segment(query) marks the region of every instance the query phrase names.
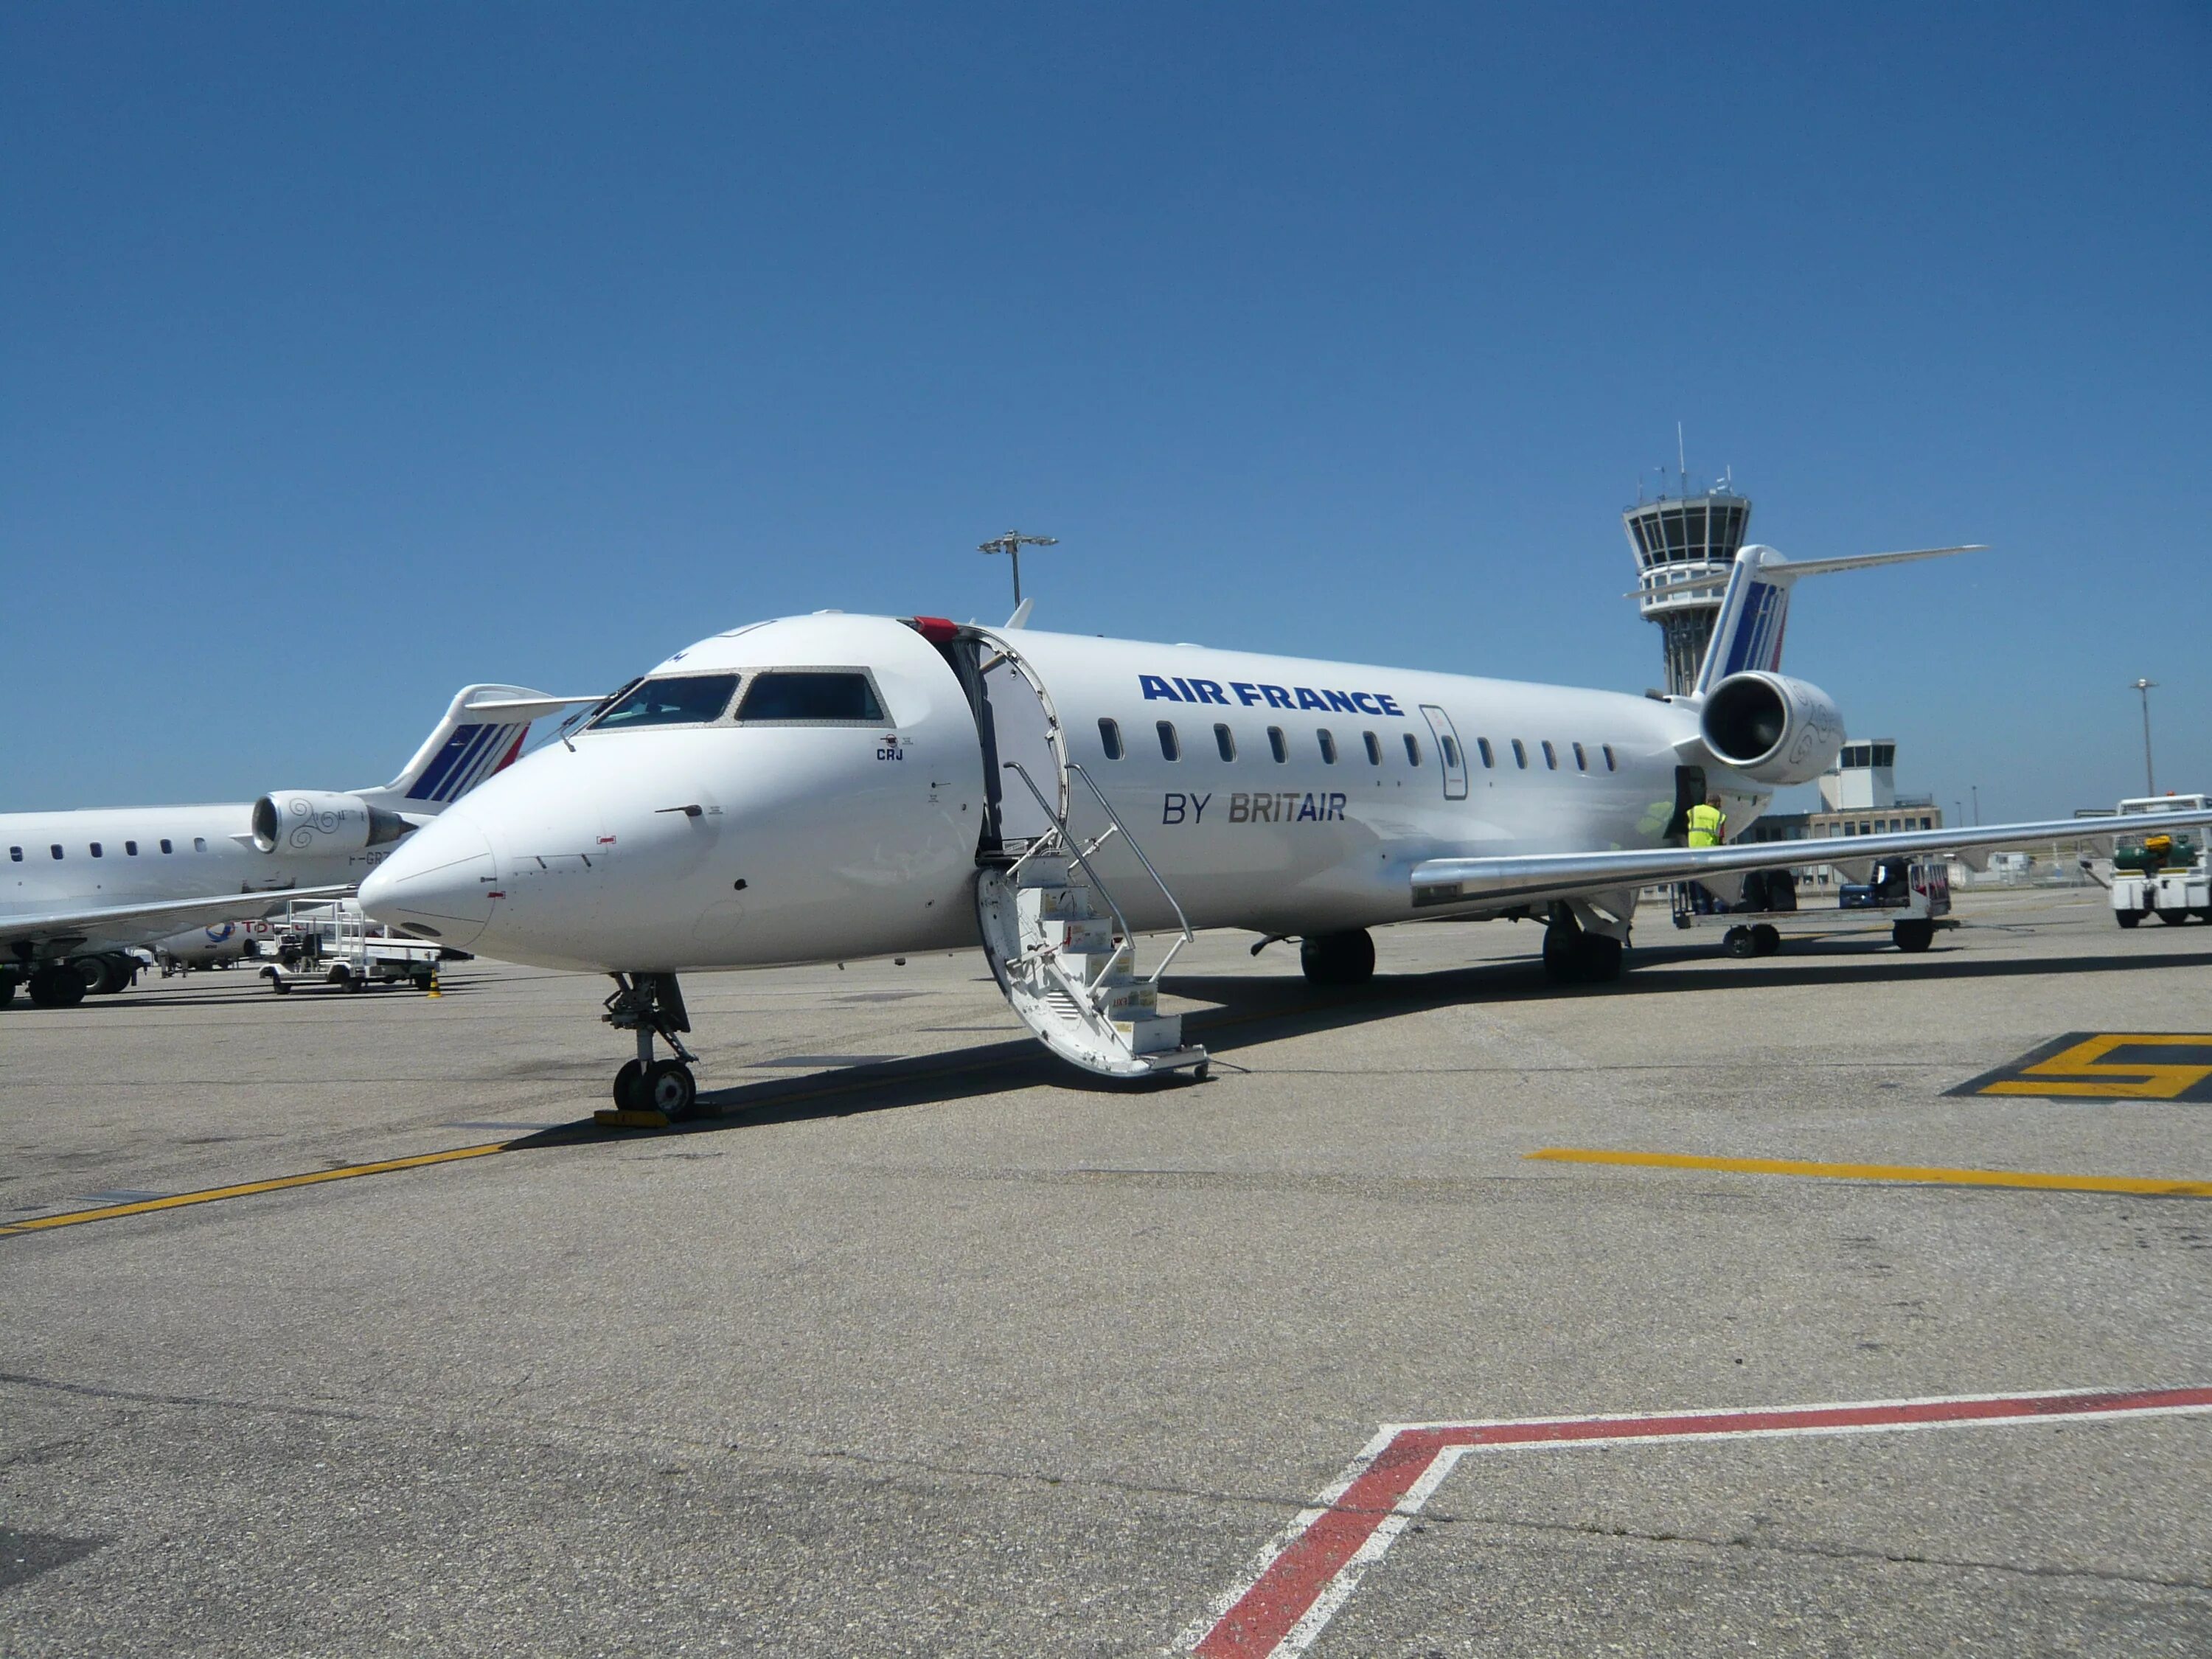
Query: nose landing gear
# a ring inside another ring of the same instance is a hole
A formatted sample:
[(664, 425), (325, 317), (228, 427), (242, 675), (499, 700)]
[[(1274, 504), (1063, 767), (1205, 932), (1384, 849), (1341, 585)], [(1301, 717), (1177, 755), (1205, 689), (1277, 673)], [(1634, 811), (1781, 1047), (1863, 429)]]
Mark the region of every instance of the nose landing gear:
[[(612, 1086), (614, 1109), (595, 1114), (599, 1122), (625, 1127), (661, 1127), (690, 1114), (696, 1101), (696, 1084), (690, 1067), (696, 1058), (682, 1042), (678, 1034), (691, 1029), (674, 973), (612, 974), (618, 989), (606, 999), (605, 1020), (617, 1029), (635, 1031), (638, 1056), (619, 1068)], [(675, 1054), (674, 1059), (657, 1059), (653, 1047), (656, 1033)]]

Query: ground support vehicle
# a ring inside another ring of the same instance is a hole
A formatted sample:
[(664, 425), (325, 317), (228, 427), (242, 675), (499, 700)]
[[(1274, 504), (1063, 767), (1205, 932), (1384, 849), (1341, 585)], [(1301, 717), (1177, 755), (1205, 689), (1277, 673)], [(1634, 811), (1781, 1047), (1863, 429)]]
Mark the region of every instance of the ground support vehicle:
[(352, 900), (336, 904), (321, 903), (293, 907), (276, 932), (276, 959), (259, 969), (273, 991), (283, 994), (301, 984), (327, 984), (352, 993), (372, 984), (409, 984), (423, 992), (433, 988), (440, 961), (454, 954), (435, 945), (391, 934), (382, 925), (368, 921)]
[[(1708, 913), (1697, 910), (1689, 883), (1674, 885), (1672, 905), (1673, 921), (1677, 928), (1723, 928), (1722, 946), (1728, 955), (1741, 958), (1778, 951), (1785, 938), (1826, 937), (1887, 930), (1898, 948), (1909, 953), (1928, 950), (1937, 931), (1960, 926), (1951, 915), (1948, 865), (1944, 860), (1892, 859), (1875, 862), (1869, 883), (1844, 885), (1838, 907), (1807, 910), (1792, 908), (1735, 908)], [(1747, 883), (1746, 894), (1756, 903), (1771, 903), (1771, 899)]]
[[(2117, 924), (2130, 929), (2153, 914), (2166, 925), (2179, 925), (2192, 916), (2212, 923), (2212, 856), (2203, 836), (2165, 831), (2146, 823), (2133, 833), (2121, 834), (2116, 839), (2109, 898)], [(2151, 817), (2159, 813), (2201, 810), (2212, 801), (2203, 794), (2138, 798), (2120, 802), (2118, 814), (2122, 819)]]

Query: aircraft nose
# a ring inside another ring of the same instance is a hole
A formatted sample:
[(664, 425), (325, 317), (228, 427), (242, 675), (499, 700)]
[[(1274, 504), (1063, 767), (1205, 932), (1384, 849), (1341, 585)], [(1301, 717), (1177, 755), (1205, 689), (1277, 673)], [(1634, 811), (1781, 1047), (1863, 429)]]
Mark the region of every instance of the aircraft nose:
[(362, 884), (358, 898), (366, 915), (409, 933), (459, 948), (474, 942), (489, 925), (498, 895), (496, 860), (483, 830), (463, 816), (449, 813), (404, 841)]

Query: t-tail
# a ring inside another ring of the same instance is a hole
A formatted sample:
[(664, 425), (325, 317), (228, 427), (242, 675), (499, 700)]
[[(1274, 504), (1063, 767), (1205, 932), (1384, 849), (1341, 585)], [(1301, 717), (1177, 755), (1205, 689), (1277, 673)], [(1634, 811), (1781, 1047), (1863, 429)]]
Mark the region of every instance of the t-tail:
[(520, 756), (533, 720), (586, 699), (554, 697), (527, 688), (498, 684), (467, 685), (456, 694), (443, 718), (397, 777), (386, 786), (354, 792), (375, 806), (416, 818), (434, 815), (486, 778), (507, 767)]
[(1771, 546), (1753, 544), (1740, 549), (1695, 687), (1695, 694), (1702, 698), (1729, 676), (1747, 672), (1779, 672), (1792, 585), (1801, 577), (1934, 558), (1983, 548), (1986, 544), (1970, 544), (1808, 560), (1789, 560)]

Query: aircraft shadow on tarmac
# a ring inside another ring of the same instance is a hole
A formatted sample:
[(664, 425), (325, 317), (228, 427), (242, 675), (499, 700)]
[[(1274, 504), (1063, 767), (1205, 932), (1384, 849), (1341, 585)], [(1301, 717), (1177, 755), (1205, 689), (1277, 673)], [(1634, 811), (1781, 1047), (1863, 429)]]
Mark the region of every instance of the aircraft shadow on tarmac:
[[(2036, 978), (2082, 972), (2130, 973), (2212, 967), (2212, 951), (1995, 960), (1956, 948), (1907, 957), (1861, 942), (1794, 943), (1788, 957), (1737, 964), (1700, 945), (1639, 948), (1630, 972), (1615, 984), (1571, 988), (1553, 985), (1534, 958), (1510, 959), (1425, 973), (1382, 975), (1356, 992), (1319, 992), (1291, 975), (1177, 975), (1161, 981), (1165, 994), (1210, 1006), (1186, 1014), (1185, 1030), (1224, 1062), (1240, 1050), (1292, 1036), (1323, 1032), (1462, 1005), (1618, 997), (1733, 988), (1863, 985), (1907, 981)], [(812, 1075), (701, 1091), (701, 1115), (676, 1132), (711, 1133), (842, 1117), (1042, 1087), (1079, 1092), (1126, 1092), (1130, 1086), (1084, 1073), (1059, 1060), (1027, 1036), (1008, 1041)], [(549, 1130), (514, 1143), (519, 1148), (629, 1136), (586, 1122)], [(1172, 1095), (1196, 1086), (1179, 1075), (1139, 1087)]]

